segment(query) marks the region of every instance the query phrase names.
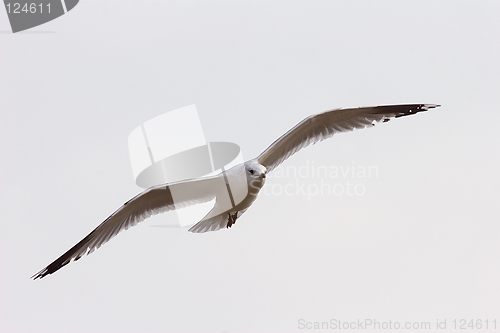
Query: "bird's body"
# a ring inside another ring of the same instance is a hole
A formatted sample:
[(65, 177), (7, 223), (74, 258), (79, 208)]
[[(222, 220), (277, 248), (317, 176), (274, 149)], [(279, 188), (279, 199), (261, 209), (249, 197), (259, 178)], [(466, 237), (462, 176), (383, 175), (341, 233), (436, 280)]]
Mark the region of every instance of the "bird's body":
[(330, 137), (337, 133), (368, 127), (378, 122), (386, 122), (392, 119), (422, 112), (439, 106), (431, 104), (411, 104), (409, 105), (395, 105), (333, 110), (307, 117), (275, 141), (256, 158), (223, 171), (215, 176), (187, 180), (154, 186), (134, 197), (117, 210), (88, 235), (73, 247), (49, 265), (33, 276), (34, 279), (41, 278), (58, 270), (73, 260), (78, 260), (85, 254), (90, 254), (121, 231), (139, 223), (152, 215), (210, 201), (215, 199), (214, 207), (202, 220), (190, 228), (190, 232), (199, 233), (218, 230), (222, 228), (230, 228), (243, 213), (252, 205), (265, 183), (266, 175), (286, 159), (301, 149)]
[(217, 230), (226, 227), (231, 227), (236, 221), (253, 203), (256, 199), (262, 187), (264, 186), (266, 177), (266, 169), (256, 161), (249, 161), (244, 163), (240, 164), (220, 173), (216, 177), (218, 183), (217, 188), (216, 202), (211, 211), (199, 222), (188, 230), (192, 232), (198, 233)]

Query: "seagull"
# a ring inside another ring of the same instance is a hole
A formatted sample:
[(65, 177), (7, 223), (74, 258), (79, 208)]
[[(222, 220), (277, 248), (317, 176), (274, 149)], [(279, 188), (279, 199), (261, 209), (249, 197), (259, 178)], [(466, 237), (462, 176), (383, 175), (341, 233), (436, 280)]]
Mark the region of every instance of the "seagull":
[(265, 183), (266, 175), (291, 156), (303, 148), (329, 138), (335, 134), (373, 126), (377, 123), (386, 122), (392, 119), (412, 115), (441, 106), (434, 104), (406, 104), (404, 105), (388, 105), (369, 107), (335, 109), (307, 117), (276, 140), (257, 157), (212, 176), (184, 180), (150, 187), (125, 203), (78, 243), (42, 270), (31, 277), (35, 280), (44, 277), (55, 272), (72, 261), (78, 261), (83, 255), (92, 253), (120, 232), (138, 224), (153, 215), (215, 200), (214, 206), (204, 218), (188, 230), (194, 233), (202, 233), (231, 227), (236, 221), (255, 201), (259, 192)]

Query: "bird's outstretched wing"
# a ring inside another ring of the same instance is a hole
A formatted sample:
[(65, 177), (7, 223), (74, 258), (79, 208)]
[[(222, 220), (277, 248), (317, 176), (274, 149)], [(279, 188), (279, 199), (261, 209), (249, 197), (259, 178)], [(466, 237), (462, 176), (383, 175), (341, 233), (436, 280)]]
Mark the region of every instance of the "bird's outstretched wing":
[(215, 198), (219, 181), (217, 181), (218, 176), (188, 180), (161, 185), (151, 187), (128, 201), (111, 215), (87, 236), (56, 260), (33, 276), (32, 279), (42, 278), (47, 275), (53, 273), (73, 260), (77, 260), (86, 254), (90, 254), (119, 233), (121, 230), (126, 230), (153, 215), (172, 210), (187, 207), (196, 204), (207, 202)]
[(394, 105), (341, 109), (337, 109), (310, 116), (306, 118), (275, 141), (263, 152), (256, 159), (258, 162), (266, 167), (268, 173), (292, 155), (301, 149), (331, 137), (337, 133), (351, 131), (355, 129), (360, 129), (374, 125), (378, 122), (386, 122), (391, 119), (414, 114), (440, 106), (433, 104), (410, 104), (406, 105)]

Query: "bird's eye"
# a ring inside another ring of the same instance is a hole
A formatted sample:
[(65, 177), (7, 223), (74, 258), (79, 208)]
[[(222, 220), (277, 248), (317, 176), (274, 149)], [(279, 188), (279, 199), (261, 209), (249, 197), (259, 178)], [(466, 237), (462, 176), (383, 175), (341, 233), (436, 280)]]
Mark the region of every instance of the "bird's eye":
[(252, 176), (254, 174), (254, 170), (252, 169), (249, 170), (249, 171)]

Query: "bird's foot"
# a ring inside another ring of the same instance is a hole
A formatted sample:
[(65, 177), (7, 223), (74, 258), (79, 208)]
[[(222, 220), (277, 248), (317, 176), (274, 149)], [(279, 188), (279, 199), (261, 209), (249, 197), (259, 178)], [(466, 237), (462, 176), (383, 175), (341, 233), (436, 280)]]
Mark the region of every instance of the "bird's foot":
[(237, 215), (238, 212), (233, 212), (235, 213), (229, 213), (228, 219), (227, 228), (230, 228), (236, 221), (238, 216)]

